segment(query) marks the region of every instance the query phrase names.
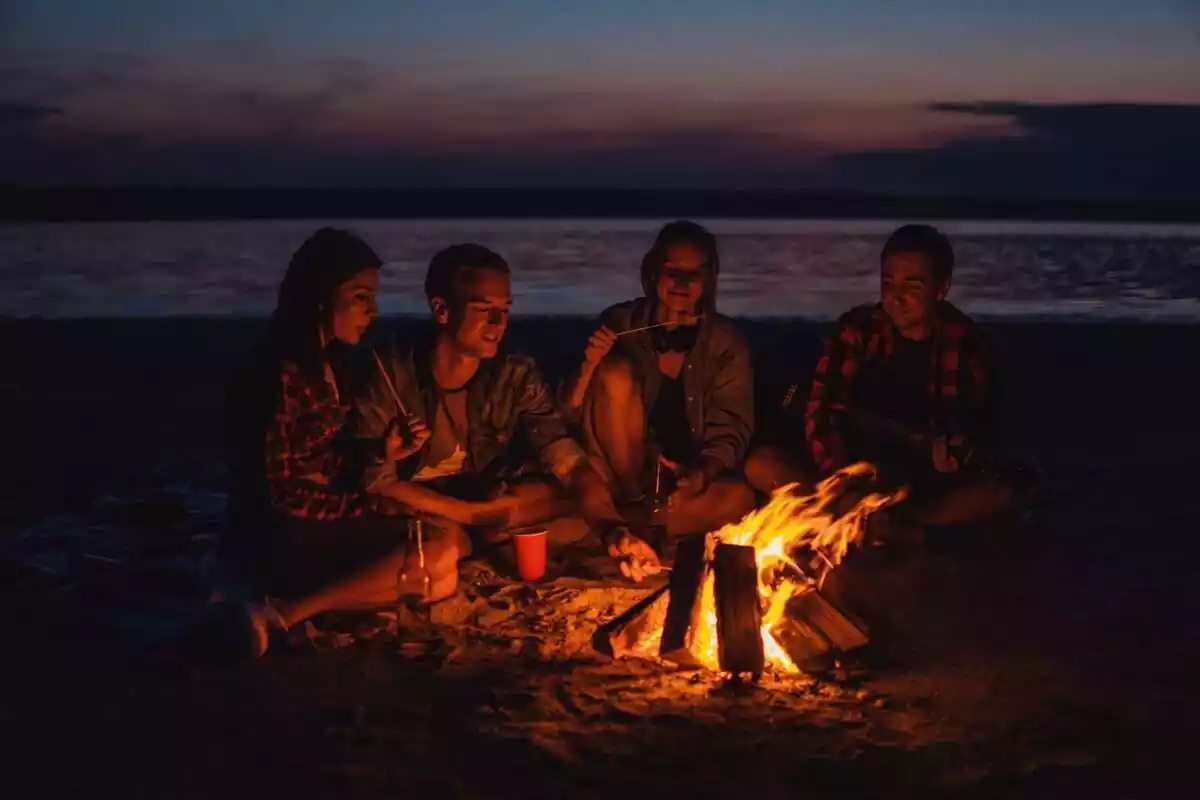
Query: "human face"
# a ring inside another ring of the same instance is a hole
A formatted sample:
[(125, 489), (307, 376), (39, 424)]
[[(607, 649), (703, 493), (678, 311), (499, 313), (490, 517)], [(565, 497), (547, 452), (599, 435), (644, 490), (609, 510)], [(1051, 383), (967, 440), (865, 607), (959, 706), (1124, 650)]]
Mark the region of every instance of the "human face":
[(881, 267), (881, 298), (884, 311), (901, 334), (911, 338), (922, 338), (928, 333), (933, 321), (937, 302), (944, 298), (949, 286), (949, 282), (936, 283), (929, 259), (921, 253), (899, 252), (886, 257)]
[(472, 268), (464, 271), (460, 283), (461, 301), (457, 308), (448, 308), (442, 298), (441, 309), (435, 303), (435, 313), (440, 321), (445, 320), (453, 340), (459, 349), (469, 355), (482, 359), (492, 358), (497, 355), (500, 343), (506, 331), (512, 302), (510, 278), (508, 274), (489, 268)]
[(679, 314), (694, 314), (703, 291), (706, 272), (709, 267), (707, 254), (701, 249), (689, 244), (677, 244), (668, 248), (664, 262), (659, 272), (656, 287), (657, 300), (663, 306)]
[(378, 313), (377, 300), (379, 281), (379, 269), (367, 269), (356, 274), (335, 289), (330, 316), (330, 332), (334, 338), (348, 344), (357, 344)]

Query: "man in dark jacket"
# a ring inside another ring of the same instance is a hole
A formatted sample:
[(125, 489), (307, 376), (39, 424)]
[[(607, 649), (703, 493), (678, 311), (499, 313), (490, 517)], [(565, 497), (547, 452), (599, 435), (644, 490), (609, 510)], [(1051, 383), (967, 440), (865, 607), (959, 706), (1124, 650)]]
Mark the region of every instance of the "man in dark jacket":
[(747, 461), (747, 476), (764, 492), (793, 481), (808, 482), (859, 460), (876, 463), (884, 477), (910, 488), (910, 499), (887, 513), (908, 534), (920, 528), (970, 522), (1009, 508), (1016, 496), (1015, 485), (996, 457), (997, 425), (994, 366), (980, 327), (945, 299), (950, 288), (954, 258), (949, 240), (930, 225), (906, 225), (893, 232), (881, 252), (881, 302), (852, 309), (841, 317), (816, 366), (805, 409), (806, 453), (792, 453), (771, 445), (756, 448)]
[(748, 347), (731, 320), (716, 313), (715, 302), (719, 263), (715, 237), (696, 223), (682, 221), (665, 225), (642, 263), (644, 297), (608, 308), (601, 316), (601, 327), (591, 336), (580, 371), (564, 385), (560, 398), (566, 415), (578, 419), (592, 466), (606, 478), (618, 500), (645, 513), (657, 493), (664, 502), (666, 534), (671, 537), (706, 532), (739, 519), (754, 507), (754, 493), (741, 475), (742, 461), (753, 430), (753, 374)]
[[(460, 244), (442, 250), (431, 262), (424, 285), (435, 324), (427, 336), (380, 349), (370, 378), (356, 399), (356, 434), (377, 457), (368, 459), (364, 483), (373, 491), (390, 497), (406, 509), (471, 526), (502, 528), (545, 522), (577, 508), (634, 578), (658, 570), (655, 552), (632, 534), (616, 509), (608, 488), (571, 437), (535, 364), (530, 358), (505, 351), (502, 345), (512, 301), (508, 264), (497, 254), (476, 244)], [(382, 457), (387, 440), (414, 440), (418, 446), (390, 449), (414, 454), (395, 464)], [(537, 458), (538, 468), (510, 458), (518, 439)]]

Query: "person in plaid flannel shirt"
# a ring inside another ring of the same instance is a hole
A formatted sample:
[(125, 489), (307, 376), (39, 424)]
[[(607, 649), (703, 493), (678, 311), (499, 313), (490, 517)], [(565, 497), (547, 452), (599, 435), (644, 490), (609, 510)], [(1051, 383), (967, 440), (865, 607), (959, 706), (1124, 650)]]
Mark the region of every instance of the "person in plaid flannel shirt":
[(795, 481), (810, 483), (856, 461), (875, 463), (884, 479), (910, 487), (909, 497), (882, 516), (898, 536), (920, 536), (923, 527), (959, 524), (991, 516), (1012, 506), (1017, 494), (996, 457), (997, 428), (994, 368), (986, 340), (977, 324), (946, 300), (951, 284), (954, 255), (947, 237), (929, 225), (905, 225), (891, 234), (881, 253), (881, 302), (852, 309), (843, 315), (826, 341), (814, 372), (804, 411), (805, 452), (795, 453), (775, 445), (758, 445), (747, 461), (747, 476), (761, 492)]
[[(349, 356), (375, 317), (381, 261), (366, 243), (347, 231), (325, 228), (312, 235), (295, 253), (281, 285), (266, 344), (243, 375), (234, 381), (227, 402), (227, 439), (233, 483), (229, 526), (222, 554), (235, 562), (265, 597), (244, 609), (255, 657), (264, 654), (272, 635), (323, 611), (393, 603), (410, 594), (431, 601), (451, 594), (456, 586), (460, 542), (456, 530), (433, 530), (418, 556), (408, 539), (408, 521), (396, 515), (400, 507), (388, 497), (362, 490), (347, 457), (346, 423), (351, 404), (346, 395)], [(420, 444), (421, 429), (387, 437), (385, 457), (402, 460)]]

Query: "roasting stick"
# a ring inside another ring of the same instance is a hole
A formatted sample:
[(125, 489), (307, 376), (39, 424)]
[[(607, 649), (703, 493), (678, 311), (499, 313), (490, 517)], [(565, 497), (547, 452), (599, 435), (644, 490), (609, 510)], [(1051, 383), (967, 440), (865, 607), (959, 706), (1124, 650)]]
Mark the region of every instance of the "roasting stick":
[(373, 355), (381, 376), (383, 379), (401, 415), (407, 417), (408, 413), (379, 355), (377, 350), (372, 350)]
[[(429, 591), (430, 577), (425, 568), (425, 560), (423, 550), (423, 525), (420, 518), (414, 518), (409, 527), (410, 538), (415, 539), (418, 557), (418, 564), (423, 573), (423, 595), (428, 598)], [(373, 349), (372, 353), (381, 375), (393, 399), (400, 414), (405, 417), (409, 416), (407, 411), (377, 351)]]
[[(676, 327), (686, 325), (683, 321), (678, 320), (670, 322), (663, 322), (626, 330), (615, 334), (618, 338), (626, 335), (662, 327)], [(696, 322), (703, 318), (703, 314), (691, 318), (692, 322)]]

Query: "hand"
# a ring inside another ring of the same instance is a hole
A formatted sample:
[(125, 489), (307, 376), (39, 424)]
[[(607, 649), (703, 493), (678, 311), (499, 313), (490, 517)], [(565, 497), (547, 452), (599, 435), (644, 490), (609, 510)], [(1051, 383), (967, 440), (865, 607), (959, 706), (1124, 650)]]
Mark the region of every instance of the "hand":
[(387, 461), (398, 462), (404, 460), (421, 449), (432, 435), (419, 416), (415, 415), (410, 415), (394, 420), (388, 427), (385, 437)]
[(619, 526), (613, 530), (609, 538), (608, 552), (610, 556), (620, 560), (620, 569), (623, 575), (632, 579), (636, 582), (647, 576), (659, 573), (661, 568), (657, 555), (647, 543), (635, 536), (624, 526)]
[(584, 353), (584, 363), (585, 367), (594, 369), (611, 350), (617, 340), (617, 336), (612, 330), (605, 326), (601, 326), (589, 337), (587, 346)]
[(668, 508), (675, 508), (683, 502), (703, 494), (711, 483), (708, 471), (700, 467), (685, 467), (662, 456), (658, 456), (660, 463), (674, 475), (676, 488), (668, 498), (667, 504)]
[(412, 512), (411, 508), (390, 495), (386, 494), (374, 494), (375, 511), (380, 514), (387, 516), (409, 516)]
[(959, 468), (959, 461), (949, 452), (949, 446), (945, 437), (939, 436), (934, 439), (932, 445), (932, 459), (934, 467), (938, 472), (945, 473), (950, 473), (957, 472)]

